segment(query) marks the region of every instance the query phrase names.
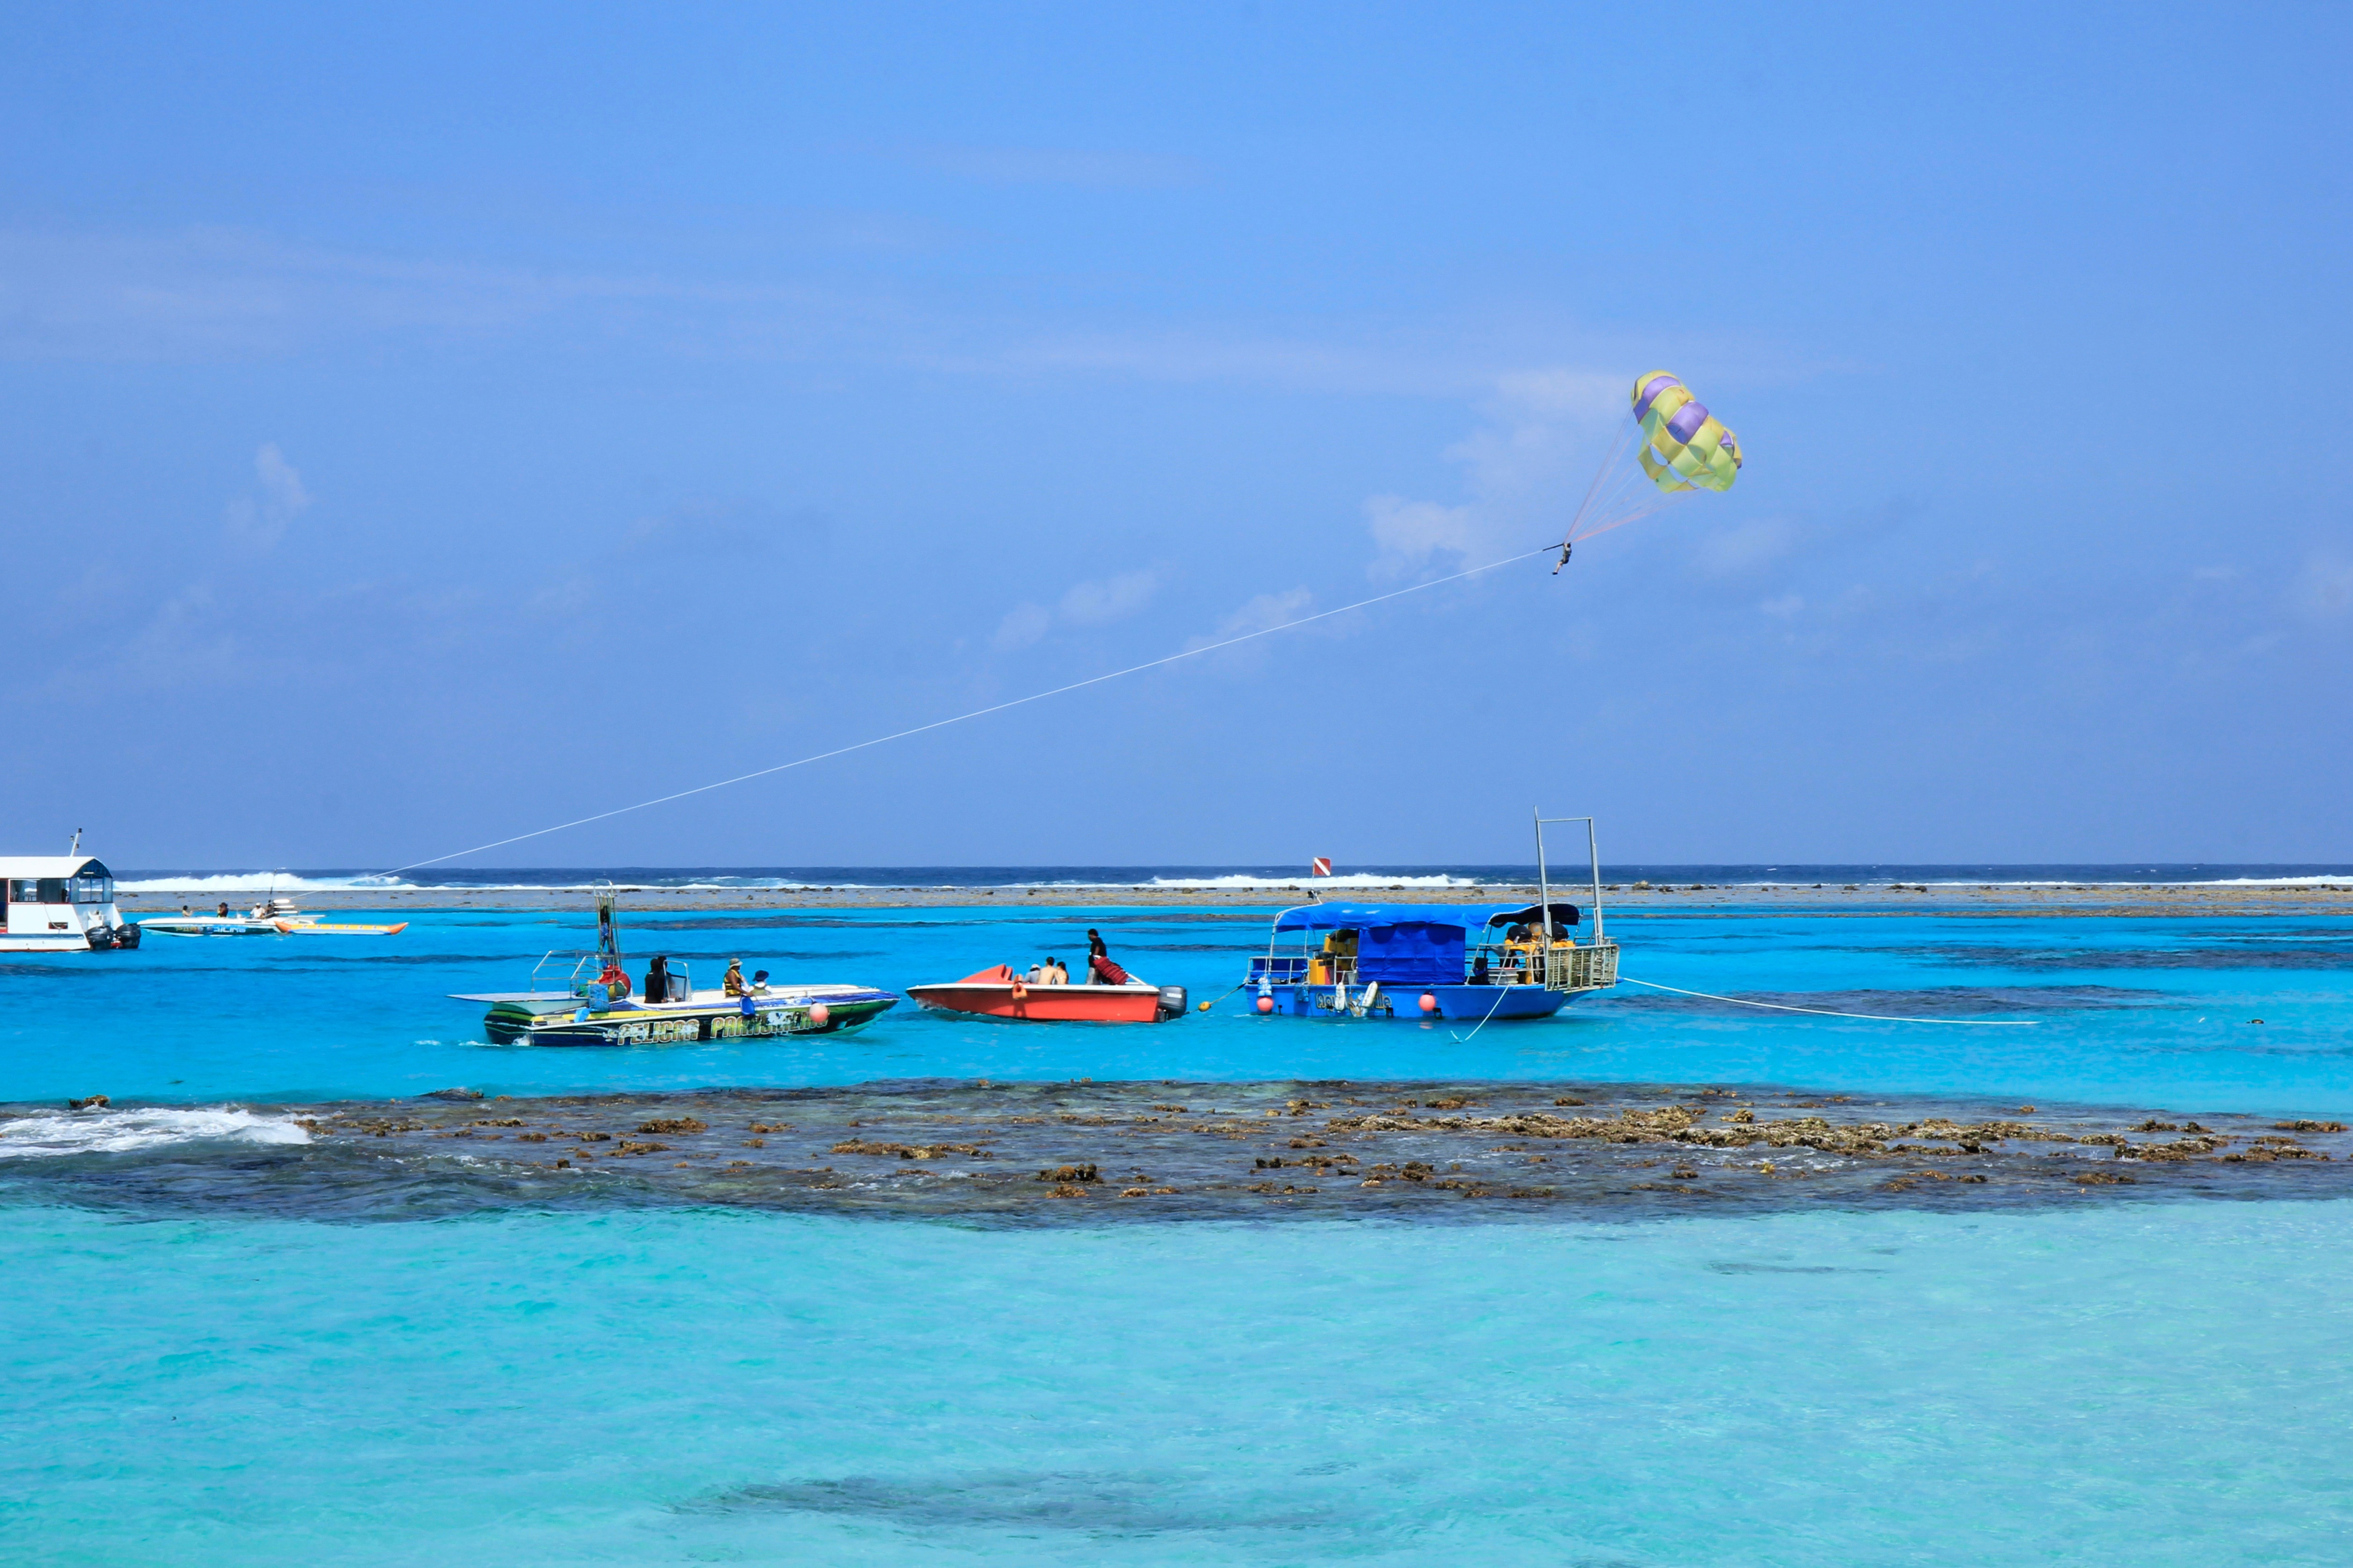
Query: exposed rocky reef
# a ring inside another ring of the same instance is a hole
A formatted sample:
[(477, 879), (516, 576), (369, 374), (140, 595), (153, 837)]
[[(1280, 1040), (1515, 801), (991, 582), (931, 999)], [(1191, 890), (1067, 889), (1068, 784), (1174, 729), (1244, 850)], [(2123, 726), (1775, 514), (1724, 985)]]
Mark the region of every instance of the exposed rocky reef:
[(2337, 1195), (2353, 1190), (2353, 1145), (2340, 1121), (1968, 1103), (1724, 1087), (1510, 1083), (1017, 1083), (919, 1081), (807, 1089), (480, 1100), (451, 1097), (248, 1110), (287, 1116), (311, 1135), (302, 1145), (204, 1144), (7, 1163), (0, 1181), (49, 1185), (69, 1200), (153, 1207), (200, 1201), (343, 1217), (404, 1217), (514, 1206), (696, 1204), (1042, 1223), (1092, 1219), (1368, 1215), (1417, 1218), (1538, 1212), (1607, 1217), (1827, 1205), (1988, 1207), (2126, 1198)]

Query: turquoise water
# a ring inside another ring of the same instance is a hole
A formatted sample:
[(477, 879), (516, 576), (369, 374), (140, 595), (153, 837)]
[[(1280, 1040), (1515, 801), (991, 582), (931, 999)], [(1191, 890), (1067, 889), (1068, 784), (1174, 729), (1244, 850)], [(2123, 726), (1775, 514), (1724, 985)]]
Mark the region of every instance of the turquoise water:
[[(1029, 1229), (706, 1209), (529, 1211), (355, 1225), (60, 1203), (11, 1162), (117, 1159), (99, 1140), (74, 1152), (0, 1156), (2, 1549), (11, 1563), (2340, 1563), (2353, 1518), (2344, 1343), (2353, 1297), (2353, 1203), (2246, 1201), (1978, 1213), (1846, 1210), (1647, 1221), (1168, 1223)], [(577, 919), (473, 912), (420, 917), (402, 938), (153, 942), (139, 953), (5, 965), (5, 1094), (23, 1102), (93, 1093), (197, 1108), (470, 1087), (508, 1094), (923, 1078), (1210, 1079), (1458, 1078), (1753, 1083), (2310, 1116), (2351, 1111), (2353, 922), (1668, 914), (1613, 922), (1631, 973), (1665, 984), (1857, 1010), (2040, 1020), (2020, 1028), (1882, 1025), (1767, 1014), (1628, 991), (1514, 1029), (1261, 1021), (1237, 1009), (1153, 1028), (1039, 1030), (897, 1014), (851, 1039), (604, 1053), (491, 1048), (451, 991), (518, 988), (541, 951), (581, 939)], [(1261, 928), (1209, 911), (1019, 910), (637, 920), (629, 945), (719, 969), (733, 952), (786, 977), (904, 984), (1057, 951), (1096, 924), (1133, 970), (1210, 998), (1237, 974)], [(188, 1181), (246, 1159), (255, 1119), (204, 1110), (184, 1121)]]
[[(921, 1015), (910, 1004), (855, 1037), (605, 1052), (484, 1046), (480, 1006), (447, 1001), (446, 993), (522, 989), (545, 950), (593, 944), (592, 925), (579, 915), (401, 912), (412, 927), (398, 938), (151, 939), (139, 952), (0, 963), (8, 1006), (0, 1041), (8, 1100), (90, 1095), (192, 1103), (413, 1094), (458, 1084), (507, 1094), (694, 1088), (715, 1084), (830, 1084), (902, 1077), (1228, 1079), (1464, 1077), (1776, 1083), (1838, 1089), (1975, 1093), (2214, 1111), (2353, 1113), (2353, 917), (2252, 921), (1796, 915), (1647, 915), (1612, 920), (1628, 973), (1669, 985), (1869, 1013), (2039, 1020), (2023, 1028), (1876, 1024), (1734, 1008), (1626, 986), (1545, 1023), (1467, 1026), (1258, 1019), (1233, 995), (1212, 1015), (1147, 1029), (1046, 1029)], [(783, 978), (857, 981), (899, 989), (1007, 961), (1079, 952), (1092, 924), (1136, 973), (1214, 999), (1264, 946), (1264, 917), (1225, 910), (932, 910), (637, 918), (624, 926), (634, 952), (687, 954), (699, 984), (714, 984), (731, 955)]]
[(2335, 1203), (2124, 1210), (1989, 1220), (1883, 1215), (1526, 1230), (1202, 1226), (1039, 1234), (693, 1214), (358, 1227), (112, 1222), (62, 1210), (0, 1214), (12, 1284), (5, 1300), (9, 1557), (17, 1563), (2339, 1563), (2353, 1528), (2347, 1439), (2353, 1206)]

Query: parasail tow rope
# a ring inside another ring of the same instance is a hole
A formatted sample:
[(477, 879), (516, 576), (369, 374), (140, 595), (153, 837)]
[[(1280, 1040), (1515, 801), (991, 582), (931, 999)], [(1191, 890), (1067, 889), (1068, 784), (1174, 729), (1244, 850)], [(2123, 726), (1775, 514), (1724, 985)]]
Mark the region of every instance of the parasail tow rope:
[(1558, 545), (1550, 544), (1346, 605), (1187, 649), (1159, 658), (752, 772), (391, 868), (380, 874), (387, 877), (655, 806), (1029, 704), (1272, 635), (1546, 554)]
[(1618, 978), (1622, 982), (1682, 994), (1754, 1007), (1838, 1017), (1915, 1024), (1987, 1026), (2035, 1026), (2042, 1021), (2038, 1019), (2005, 1020), (1904, 1017), (1854, 1013), (1762, 1002), (1684, 989), (1640, 980), (1621, 973)]

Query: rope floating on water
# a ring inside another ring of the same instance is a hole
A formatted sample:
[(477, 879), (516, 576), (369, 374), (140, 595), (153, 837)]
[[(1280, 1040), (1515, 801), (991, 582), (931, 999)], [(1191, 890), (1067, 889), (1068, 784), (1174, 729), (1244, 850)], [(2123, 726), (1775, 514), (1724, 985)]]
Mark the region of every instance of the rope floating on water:
[(1509, 994), (1509, 986), (1498, 988), (1498, 994), (1495, 1000), (1481, 1021), (1467, 1037), (1455, 1037), (1450, 1029), (1450, 1037), (1459, 1043), (1467, 1043), (1475, 1037), (1494, 1016), (1502, 1002)]
[(1762, 1002), (1684, 989), (1640, 980), (1621, 973), (1618, 978), (1622, 982), (1686, 995), (1754, 1007), (1854, 1019), (1924, 1024), (1989, 1026), (2034, 1026), (2042, 1021), (2034, 1019), (2007, 1020), (1905, 1017), (1862, 1014)]

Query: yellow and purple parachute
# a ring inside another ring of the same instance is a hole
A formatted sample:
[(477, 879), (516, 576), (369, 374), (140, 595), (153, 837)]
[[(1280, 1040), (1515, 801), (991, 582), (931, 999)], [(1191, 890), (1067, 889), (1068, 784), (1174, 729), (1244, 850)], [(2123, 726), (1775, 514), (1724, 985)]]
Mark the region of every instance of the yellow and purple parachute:
[[(1649, 515), (1701, 490), (1722, 492), (1731, 489), (1742, 466), (1743, 455), (1736, 437), (1698, 402), (1682, 380), (1666, 371), (1651, 371), (1635, 379), (1631, 393), (1631, 418), (1623, 426), (1564, 536), (1560, 564), (1567, 563), (1572, 543)], [(1630, 446), (1638, 464), (1623, 461)]]
[(1675, 376), (1665, 371), (1651, 371), (1636, 379), (1631, 395), (1633, 416), (1644, 433), (1644, 444), (1636, 453), (1645, 472), (1661, 490), (1671, 492), (1698, 488), (1721, 492), (1732, 487), (1743, 461), (1736, 437)]

